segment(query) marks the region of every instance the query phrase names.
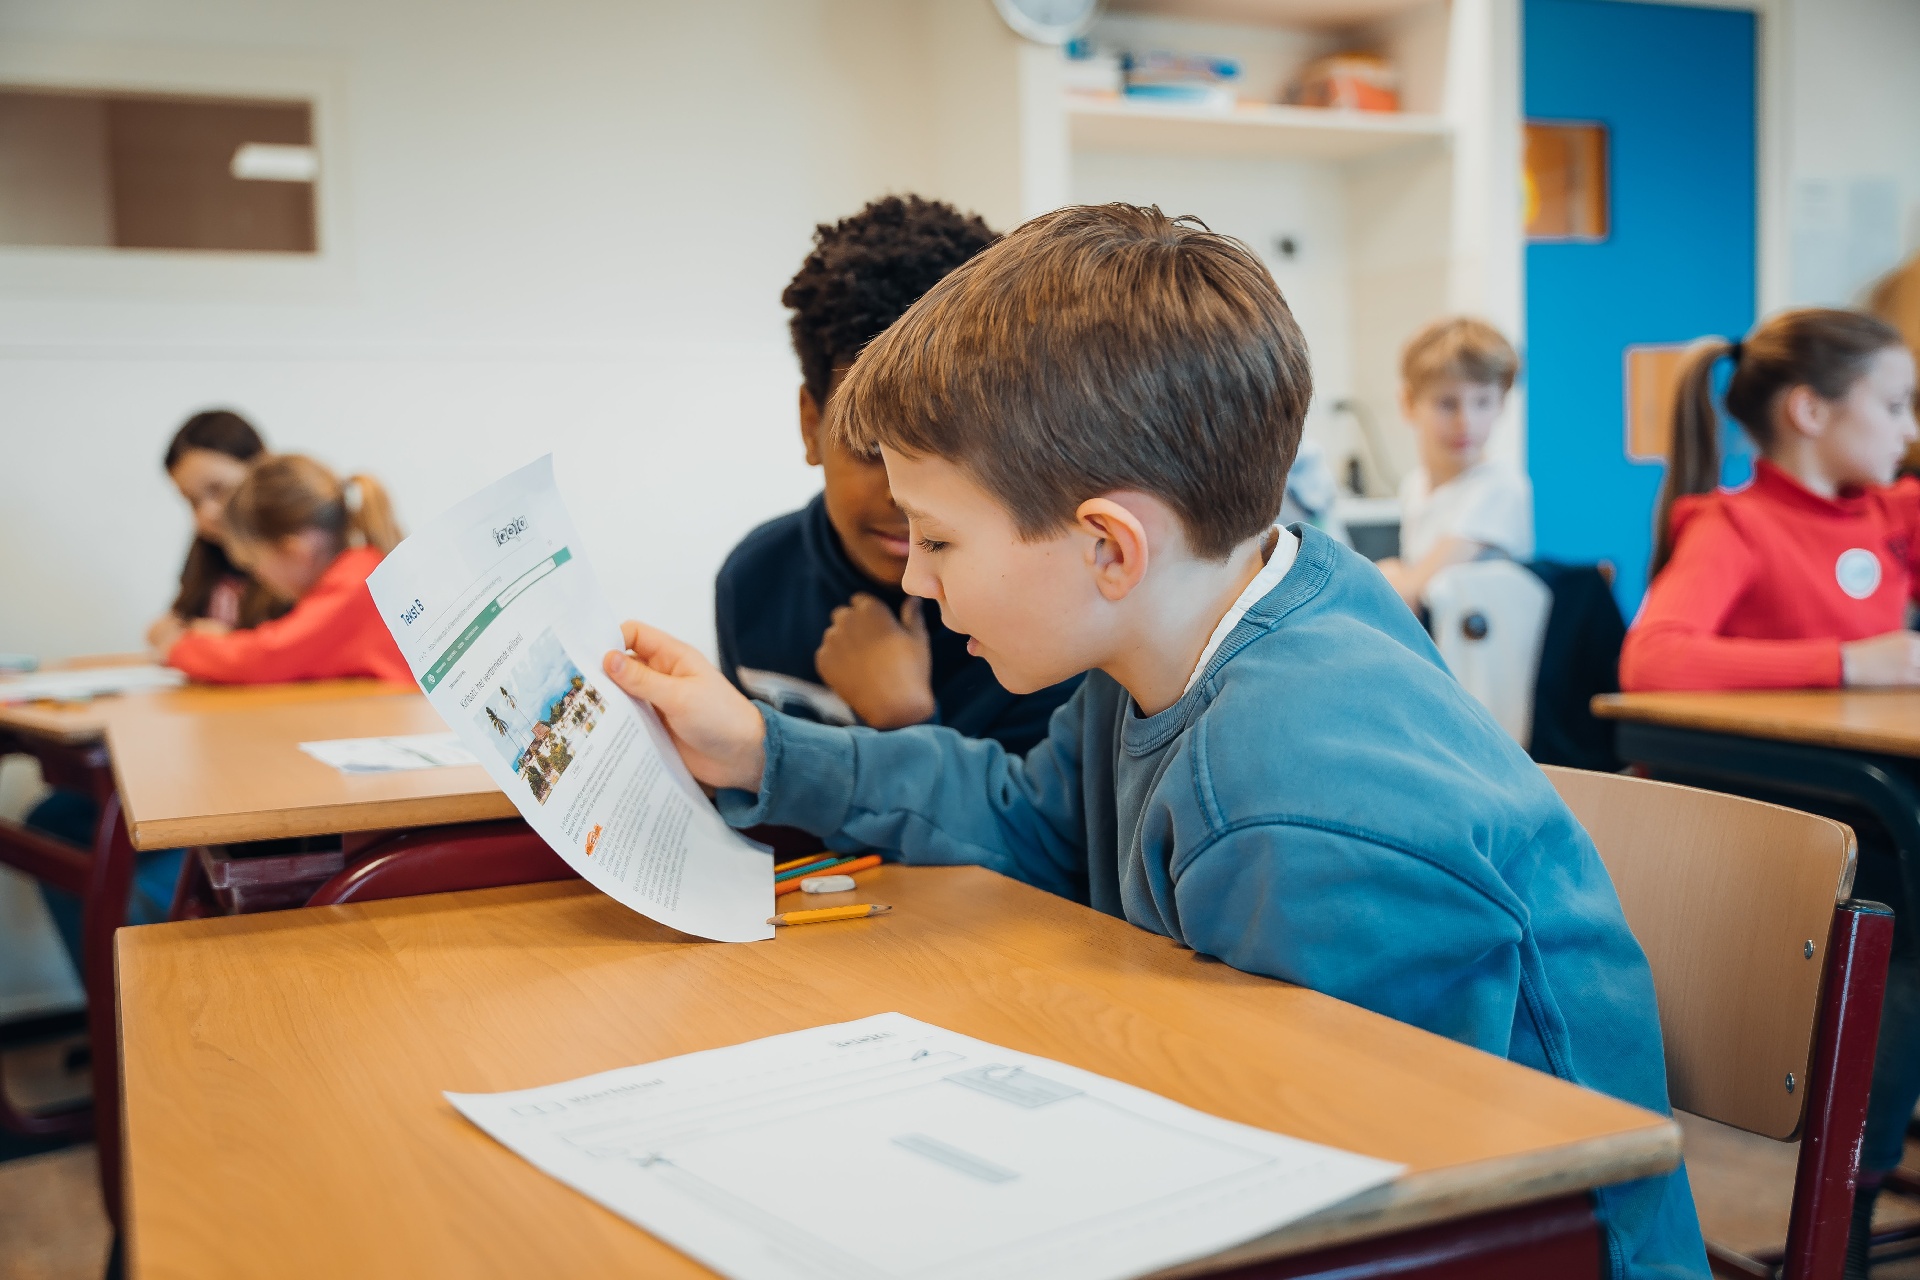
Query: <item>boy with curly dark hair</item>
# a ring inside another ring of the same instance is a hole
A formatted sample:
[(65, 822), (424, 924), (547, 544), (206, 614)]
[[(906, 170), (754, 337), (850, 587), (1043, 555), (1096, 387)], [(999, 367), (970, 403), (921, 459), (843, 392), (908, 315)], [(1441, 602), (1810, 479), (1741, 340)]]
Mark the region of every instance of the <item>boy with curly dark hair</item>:
[(768, 682), (766, 673), (824, 686), (840, 697), (861, 723), (880, 729), (941, 722), (971, 737), (988, 737), (1021, 754), (1045, 736), (1050, 715), (1071, 693), (1074, 681), (1019, 697), (1002, 688), (986, 661), (967, 652), (966, 638), (941, 625), (937, 605), (907, 596), (900, 587), (909, 552), (906, 517), (894, 505), (881, 459), (829, 438), (821, 427), (827, 402), (860, 352), (936, 282), (997, 239), (982, 220), (944, 203), (907, 195), (878, 199), (850, 218), (816, 228), (814, 248), (782, 295), (803, 377), (799, 393), (799, 421), (807, 462), (823, 469), (824, 491), (803, 509), (772, 520), (749, 534), (727, 559), (716, 580), (716, 621), (721, 670), (740, 687), (791, 710), (804, 709)]

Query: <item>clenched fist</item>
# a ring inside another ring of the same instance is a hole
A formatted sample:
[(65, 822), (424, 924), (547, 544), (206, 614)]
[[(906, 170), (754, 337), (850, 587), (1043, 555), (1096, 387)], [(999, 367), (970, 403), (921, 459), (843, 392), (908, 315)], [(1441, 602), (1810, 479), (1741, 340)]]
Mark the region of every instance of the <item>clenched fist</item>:
[(833, 611), (831, 623), (815, 655), (816, 667), (824, 683), (848, 703), (862, 722), (875, 728), (890, 729), (922, 723), (934, 717), (936, 706), (931, 684), (932, 661), (929, 635), (919, 598), (907, 598), (898, 617), (876, 597), (863, 593)]

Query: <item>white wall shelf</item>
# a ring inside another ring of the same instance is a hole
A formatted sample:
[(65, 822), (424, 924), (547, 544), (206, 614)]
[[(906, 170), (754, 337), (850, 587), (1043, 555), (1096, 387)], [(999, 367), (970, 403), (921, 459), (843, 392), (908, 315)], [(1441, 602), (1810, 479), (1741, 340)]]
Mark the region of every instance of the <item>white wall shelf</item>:
[(1340, 161), (1370, 156), (1409, 146), (1443, 144), (1453, 132), (1445, 118), (1424, 114), (1346, 111), (1294, 106), (1244, 104), (1233, 110), (1135, 101), (1069, 92), (1066, 103), (1073, 147), (1084, 149), (1154, 153), (1208, 154)]
[(1265, 26), (1295, 26), (1325, 29), (1349, 29), (1385, 19), (1419, 7), (1425, 0), (1109, 0), (1108, 9), (1121, 14), (1148, 14), (1185, 20)]

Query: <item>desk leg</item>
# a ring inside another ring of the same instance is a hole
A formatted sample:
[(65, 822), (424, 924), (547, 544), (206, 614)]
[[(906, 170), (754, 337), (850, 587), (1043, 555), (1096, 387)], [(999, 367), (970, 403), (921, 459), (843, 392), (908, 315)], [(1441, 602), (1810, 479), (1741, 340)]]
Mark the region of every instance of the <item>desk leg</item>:
[(1578, 1195), (1483, 1215), (1218, 1273), (1212, 1280), (1368, 1280), (1375, 1277), (1411, 1280), (1572, 1280), (1579, 1277), (1599, 1277), (1603, 1272), (1603, 1248), (1590, 1196)]
[(121, 1133), (118, 1023), (114, 936), (124, 920), (136, 860), (117, 795), (110, 795), (103, 808), (83, 915), (82, 940), (91, 1048), (95, 1127), (103, 1196), (108, 1215), (117, 1230), (121, 1221)]

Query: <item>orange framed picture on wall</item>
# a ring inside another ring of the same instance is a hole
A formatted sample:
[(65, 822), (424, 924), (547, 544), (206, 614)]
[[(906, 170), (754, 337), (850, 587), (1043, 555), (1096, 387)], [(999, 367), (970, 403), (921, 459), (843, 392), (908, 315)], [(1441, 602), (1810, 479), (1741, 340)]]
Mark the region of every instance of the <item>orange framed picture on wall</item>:
[(1608, 192), (1608, 139), (1606, 127), (1600, 123), (1528, 121), (1525, 128), (1524, 193), (1524, 221), (1526, 238), (1533, 241), (1603, 241), (1609, 233)]

